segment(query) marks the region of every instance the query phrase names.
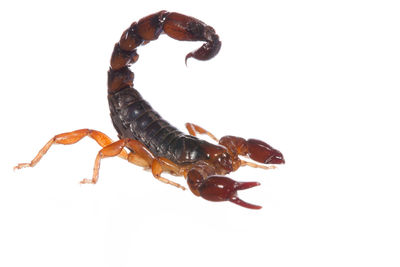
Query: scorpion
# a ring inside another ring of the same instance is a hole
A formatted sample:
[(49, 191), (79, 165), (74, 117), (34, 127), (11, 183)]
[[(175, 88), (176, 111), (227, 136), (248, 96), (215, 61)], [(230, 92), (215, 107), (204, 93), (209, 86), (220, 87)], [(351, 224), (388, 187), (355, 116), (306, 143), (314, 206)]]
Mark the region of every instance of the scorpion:
[[(224, 176), (244, 166), (268, 169), (276, 166), (267, 164), (281, 164), (285, 162), (282, 153), (262, 141), (255, 139), (246, 139), (234, 136), (225, 136), (219, 139), (203, 128), (193, 123), (185, 123), (189, 134), (185, 134), (170, 124), (157, 113), (133, 86), (134, 73), (128, 68), (138, 60), (137, 47), (157, 39), (163, 33), (174, 39), (181, 41), (200, 41), (204, 42), (200, 48), (186, 55), (185, 64), (190, 57), (202, 61), (212, 59), (219, 51), (221, 47), (221, 42), (214, 29), (198, 19), (175, 12), (160, 11), (145, 17), (131, 24), (129, 28), (124, 31), (119, 41), (115, 44), (110, 63), (108, 74), (108, 99), (112, 123), (118, 134), (119, 140), (114, 142), (110, 137), (100, 131), (89, 129), (82, 129), (56, 135), (47, 142), (30, 163), (20, 163), (13, 169), (20, 169), (26, 167), (34, 167), (53, 144), (69, 145), (77, 142), (87, 136), (95, 140), (102, 148), (98, 153), (95, 160), (92, 179), (82, 179), (81, 184), (94, 184), (98, 181), (100, 164), (103, 158), (118, 156), (129, 162), (142, 167), (151, 171), (153, 176), (160, 181), (185, 190), (185, 187), (162, 176), (163, 172), (178, 176), (184, 176), (192, 193), (210, 201), (229, 201), (246, 208), (257, 209), (262, 207), (244, 201), (238, 197), (237, 191), (251, 188), (261, 184), (257, 182), (239, 182)], [(198, 138), (197, 134), (207, 135), (217, 143), (217, 145)], [(243, 160), (239, 156), (249, 158), (254, 161)]]

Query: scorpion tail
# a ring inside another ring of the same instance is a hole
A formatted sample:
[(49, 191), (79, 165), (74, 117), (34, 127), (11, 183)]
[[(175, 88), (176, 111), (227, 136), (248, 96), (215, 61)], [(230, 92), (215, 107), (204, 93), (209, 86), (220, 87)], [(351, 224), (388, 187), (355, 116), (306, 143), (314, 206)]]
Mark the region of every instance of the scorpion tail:
[(124, 31), (119, 41), (115, 46), (112, 54), (109, 73), (108, 74), (108, 90), (110, 93), (118, 91), (127, 87), (133, 87), (133, 80), (134, 76), (128, 67), (137, 61), (139, 56), (136, 52), (136, 48), (141, 45), (157, 39), (161, 33), (165, 33), (171, 38), (182, 41), (204, 41), (205, 43), (198, 49), (187, 54), (185, 58), (185, 63), (192, 57), (198, 60), (207, 60), (212, 58), (219, 52), (221, 45), (219, 38), (214, 29), (201, 21), (195, 18), (174, 12), (161, 11), (145, 17), (136, 22), (132, 23), (130, 27)]
[(219, 51), (221, 47), (221, 43), (218, 36), (215, 31), (212, 27), (207, 25), (201, 21), (195, 18), (187, 16), (177, 13), (169, 13), (164, 22), (164, 32), (169, 36), (174, 39), (185, 41), (204, 41), (206, 42), (198, 49), (194, 51), (187, 54), (185, 58), (185, 64), (188, 59), (192, 57), (198, 60), (208, 60), (214, 57)]

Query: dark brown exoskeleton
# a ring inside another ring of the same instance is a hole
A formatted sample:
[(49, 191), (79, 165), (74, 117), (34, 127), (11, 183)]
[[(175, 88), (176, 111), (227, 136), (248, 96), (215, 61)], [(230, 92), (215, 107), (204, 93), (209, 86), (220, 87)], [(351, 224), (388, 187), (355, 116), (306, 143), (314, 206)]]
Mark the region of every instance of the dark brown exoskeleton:
[[(174, 12), (161, 11), (143, 18), (124, 31), (119, 42), (115, 44), (108, 74), (108, 98), (112, 121), (120, 140), (114, 142), (105, 134), (95, 130), (83, 129), (54, 136), (39, 152), (31, 162), (18, 164), (15, 169), (35, 166), (53, 144), (74, 144), (87, 135), (95, 140), (102, 148), (97, 155), (92, 179), (85, 179), (80, 182), (86, 184), (95, 184), (98, 179), (101, 158), (118, 156), (134, 164), (150, 169), (154, 177), (163, 182), (184, 189), (184, 187), (161, 176), (162, 172), (167, 172), (179, 176), (183, 175), (186, 179), (190, 189), (195, 195), (211, 201), (230, 201), (247, 208), (258, 209), (262, 207), (245, 202), (237, 197), (237, 191), (250, 188), (260, 184), (256, 182), (237, 182), (224, 176), (244, 165), (268, 169), (273, 167), (254, 163), (243, 160), (238, 156), (245, 156), (263, 164), (278, 164), (285, 163), (282, 154), (277, 150), (262, 141), (231, 136), (224, 136), (219, 140), (210, 133), (197, 125), (190, 123), (185, 125), (191, 135), (186, 135), (161, 118), (159, 114), (144, 100), (137, 90), (133, 88), (133, 82), (134, 74), (130, 71), (129, 66), (138, 60), (137, 47), (141, 45), (157, 39), (162, 32), (173, 38), (182, 41), (201, 41), (205, 42), (200, 48), (186, 55), (185, 62), (190, 58), (201, 60), (209, 60), (219, 52), (221, 45), (219, 38), (214, 29), (197, 19)], [(219, 145), (209, 143), (196, 137), (196, 133), (206, 134), (216, 141)], [(124, 149), (128, 147), (129, 153)]]

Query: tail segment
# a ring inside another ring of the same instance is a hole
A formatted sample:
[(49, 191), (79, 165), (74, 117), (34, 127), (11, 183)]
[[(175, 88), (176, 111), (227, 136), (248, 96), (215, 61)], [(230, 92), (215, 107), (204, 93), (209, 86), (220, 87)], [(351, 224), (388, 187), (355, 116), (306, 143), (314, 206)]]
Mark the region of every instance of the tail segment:
[(165, 33), (172, 38), (181, 41), (202, 41), (206, 42), (198, 49), (186, 55), (185, 62), (192, 57), (199, 60), (207, 60), (212, 58), (219, 52), (221, 45), (219, 38), (214, 29), (198, 19), (174, 12), (160, 11), (160, 12), (147, 16), (132, 24), (128, 29), (124, 31), (119, 42), (115, 46), (112, 54), (109, 72), (108, 73), (108, 92), (113, 93), (125, 88), (129, 87), (133, 88), (133, 82), (134, 74), (129, 70), (129, 66), (137, 61), (139, 56), (136, 52), (136, 48), (141, 45), (157, 39), (161, 33)]

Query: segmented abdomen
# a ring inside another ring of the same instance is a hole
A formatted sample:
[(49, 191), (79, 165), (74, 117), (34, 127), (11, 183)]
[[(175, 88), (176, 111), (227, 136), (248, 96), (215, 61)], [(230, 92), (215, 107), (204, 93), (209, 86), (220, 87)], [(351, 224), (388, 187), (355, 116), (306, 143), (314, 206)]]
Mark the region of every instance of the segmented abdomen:
[(129, 87), (108, 95), (112, 121), (121, 138), (128, 138), (135, 139), (141, 142), (152, 151), (152, 153), (158, 156), (166, 156), (168, 153), (168, 147), (174, 139), (178, 138), (184, 134), (164, 120), (150, 105), (147, 101), (145, 101), (136, 89)]
[(119, 138), (129, 138), (137, 140), (144, 144), (155, 156), (166, 158), (178, 164), (192, 163), (205, 158), (206, 156), (200, 146), (203, 141), (191, 136), (186, 135), (170, 124), (166, 121), (145, 101), (137, 90), (133, 88), (128, 87), (114, 93), (110, 93), (108, 97), (112, 120), (113, 124), (119, 135)]
[[(179, 40), (201, 40), (206, 42), (201, 48), (187, 55), (186, 59), (192, 57), (202, 60), (210, 59), (218, 52), (221, 44), (214, 30), (199, 20), (176, 13), (170, 13), (165, 10), (160, 12), (150, 15), (132, 24), (122, 35), (120, 41), (116, 43), (112, 54), (110, 68), (108, 74), (108, 97), (112, 121), (120, 139), (125, 138), (136, 139), (142, 143), (157, 157), (164, 157), (178, 164), (192, 163), (207, 158), (202, 148), (203, 141), (192, 136), (186, 135), (168, 123), (145, 101), (137, 90), (133, 88), (134, 73), (128, 67), (139, 59), (136, 48), (142, 44), (157, 39), (164, 29), (172, 37)], [(169, 27), (163, 28), (166, 21), (170, 21)]]

